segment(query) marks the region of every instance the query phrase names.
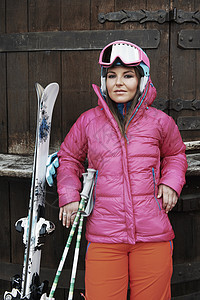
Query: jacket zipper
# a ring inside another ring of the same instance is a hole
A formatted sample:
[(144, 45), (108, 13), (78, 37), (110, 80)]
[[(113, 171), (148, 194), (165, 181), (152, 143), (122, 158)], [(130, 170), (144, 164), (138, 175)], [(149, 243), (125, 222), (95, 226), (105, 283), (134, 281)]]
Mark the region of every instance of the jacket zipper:
[[(148, 88), (150, 87), (148, 87), (145, 93), (145, 94), (142, 99), (139, 105), (136, 109), (136, 110), (130, 119), (125, 129), (125, 143), (126, 155), (127, 157), (127, 144), (129, 144), (129, 141), (127, 136), (127, 132), (129, 125), (131, 121), (135, 116), (143, 102), (145, 98), (148, 91)], [(131, 181), (130, 180), (129, 174), (128, 173), (129, 183), (129, 185)], [(134, 239), (136, 238), (136, 234), (134, 231)], [(131, 189), (130, 187), (130, 191), (131, 193)]]
[(128, 127), (130, 123), (137, 113), (143, 102), (146, 97), (147, 93), (149, 89), (149, 84), (151, 83), (149, 83), (144, 95), (140, 102), (140, 103), (133, 114), (129, 120), (127, 125), (125, 129), (125, 137), (126, 135), (126, 134)]
[(156, 195), (155, 190), (156, 192), (156, 184), (155, 175), (155, 171), (153, 167), (152, 169), (153, 178), (154, 188), (154, 199), (155, 199), (160, 211), (161, 211), (161, 208), (157, 198)]
[(125, 138), (128, 145), (129, 143), (129, 141), (126, 133), (125, 132)]
[(98, 175), (98, 171), (97, 169), (96, 173), (94, 185), (94, 193), (93, 200), (95, 206), (96, 196), (96, 190)]

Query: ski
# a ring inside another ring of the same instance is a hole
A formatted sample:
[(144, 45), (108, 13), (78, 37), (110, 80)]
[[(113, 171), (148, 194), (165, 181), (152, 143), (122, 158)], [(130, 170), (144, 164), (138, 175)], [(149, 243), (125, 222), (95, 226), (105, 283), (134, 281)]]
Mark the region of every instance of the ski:
[(5, 292), (4, 296), (4, 300), (25, 299), (36, 300), (40, 299), (42, 294), (47, 290), (48, 285), (47, 281), (40, 284), (39, 276), (41, 255), (41, 246), (43, 245), (42, 238), (47, 234), (51, 233), (56, 228), (52, 222), (45, 220), (44, 216), (45, 208), (45, 201), (46, 191), (45, 186), (46, 164), (48, 156), (51, 125), (52, 115), (55, 102), (58, 94), (59, 88), (58, 83), (51, 83), (44, 89), (40, 84), (36, 83), (36, 88), (38, 103), (36, 137), (31, 188), (30, 196), (28, 216), (17, 221), (15, 225), (16, 226), (16, 230), (23, 233), (23, 242), (25, 245), (24, 260), (23, 264), (22, 279), (17, 275), (13, 277), (13, 288), (11, 292)]

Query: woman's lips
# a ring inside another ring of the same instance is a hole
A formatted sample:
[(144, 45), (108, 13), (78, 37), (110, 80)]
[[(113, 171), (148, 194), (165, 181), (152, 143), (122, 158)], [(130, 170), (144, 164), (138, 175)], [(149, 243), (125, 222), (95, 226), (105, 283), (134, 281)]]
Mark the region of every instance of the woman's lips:
[(123, 90), (116, 90), (113, 92), (117, 93), (121, 93), (119, 94), (124, 93), (127, 91)]

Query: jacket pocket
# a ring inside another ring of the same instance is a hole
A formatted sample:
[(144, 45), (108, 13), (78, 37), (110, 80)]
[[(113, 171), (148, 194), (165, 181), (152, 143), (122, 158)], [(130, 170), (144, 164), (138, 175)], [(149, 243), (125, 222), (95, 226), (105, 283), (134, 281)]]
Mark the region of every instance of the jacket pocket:
[(153, 167), (152, 169), (153, 180), (154, 188), (154, 198), (157, 204), (160, 211), (161, 211), (160, 203), (159, 202), (156, 196), (156, 184), (155, 175), (155, 171)]

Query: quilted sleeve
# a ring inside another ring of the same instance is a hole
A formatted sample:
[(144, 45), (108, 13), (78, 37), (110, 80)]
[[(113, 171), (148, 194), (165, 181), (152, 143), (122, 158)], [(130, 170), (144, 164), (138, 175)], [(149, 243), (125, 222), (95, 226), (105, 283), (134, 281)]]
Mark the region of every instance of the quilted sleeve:
[(166, 115), (164, 124), (162, 125), (163, 131), (163, 137), (160, 150), (161, 150), (161, 178), (159, 184), (164, 184), (170, 187), (176, 191), (179, 197), (181, 192), (182, 188), (185, 183), (185, 175), (187, 168), (187, 162), (185, 152), (185, 146), (183, 142), (179, 131), (177, 126), (172, 118)]
[(71, 202), (78, 201), (80, 200), (81, 183), (80, 179), (84, 171), (84, 162), (86, 158), (87, 148), (87, 140), (85, 132), (86, 125), (85, 122), (85, 118), (82, 114), (75, 123), (65, 138), (58, 153), (59, 161), (59, 167), (57, 171), (57, 189), (59, 196), (59, 206), (61, 207)]

